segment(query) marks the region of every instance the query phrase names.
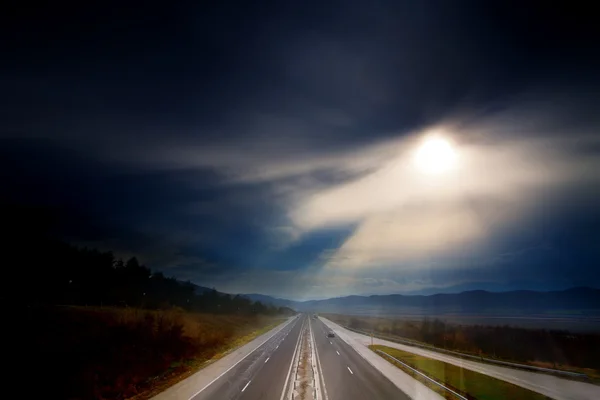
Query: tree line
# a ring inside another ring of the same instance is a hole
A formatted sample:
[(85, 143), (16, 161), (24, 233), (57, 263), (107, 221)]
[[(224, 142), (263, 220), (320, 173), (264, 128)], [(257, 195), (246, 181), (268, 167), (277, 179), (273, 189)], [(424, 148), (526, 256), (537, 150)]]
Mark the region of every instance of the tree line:
[(242, 296), (220, 293), (214, 289), (204, 290), (189, 282), (183, 282), (159, 272), (155, 272), (140, 263), (135, 256), (125, 261), (117, 257), (110, 251), (105, 252), (94, 249), (80, 248), (61, 241), (48, 239), (29, 243), (26, 247), (18, 244), (12, 250), (20, 254), (16, 266), (17, 279), (28, 290), (16, 293), (16, 303), (23, 305), (73, 305), (133, 307), (151, 309), (178, 307), (189, 311), (215, 313), (254, 314), (294, 314), (293, 310), (283, 307), (276, 307), (252, 301)]
[(294, 312), (288, 308), (271, 306), (256, 302), (239, 295), (232, 296), (213, 289), (207, 290), (201, 289), (189, 282), (182, 282), (174, 278), (167, 277), (161, 272), (153, 272), (134, 257), (125, 261), (115, 257), (112, 252), (102, 252), (94, 249), (80, 248), (64, 243), (55, 241), (40, 252), (44, 259), (39, 261), (31, 278), (34, 288), (28, 295), (26, 300), (27, 304), (38, 304), (138, 307), (148, 309), (179, 307), (190, 311), (216, 313), (255, 314), (290, 314)]
[(600, 369), (600, 335), (596, 332), (589, 333), (542, 329), (530, 329), (508, 326), (461, 325), (447, 323), (439, 319), (425, 318), (420, 322), (379, 318), (332, 316), (334, 320), (355, 329), (378, 333), (385, 336), (409, 339), (429, 344), (441, 348), (514, 362), (528, 362), (537, 361), (549, 363), (551, 367), (566, 365), (596, 369)]

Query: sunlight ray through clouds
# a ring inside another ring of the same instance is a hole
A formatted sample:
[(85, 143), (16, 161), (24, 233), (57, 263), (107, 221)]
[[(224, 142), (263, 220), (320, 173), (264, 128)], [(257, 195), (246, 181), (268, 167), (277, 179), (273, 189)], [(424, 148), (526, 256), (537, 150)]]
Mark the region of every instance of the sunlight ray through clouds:
[[(525, 218), (534, 218), (540, 211), (536, 204), (539, 194), (554, 190), (584, 177), (597, 181), (588, 171), (598, 165), (596, 160), (563, 151), (561, 142), (551, 137), (542, 137), (495, 139), (488, 136), (483, 140), (477, 137), (477, 130), (491, 128), (483, 123), (454, 132), (448, 129), (446, 136), (432, 135), (430, 129), (400, 141), (390, 141), (389, 146), (399, 149), (394, 155), (387, 158), (370, 174), (309, 192), (300, 192), (289, 207), (289, 216), (295, 227), (305, 232), (346, 224), (355, 224), (356, 228), (343, 244), (334, 252), (328, 255), (327, 267), (360, 268), (395, 266), (400, 268), (408, 262), (446, 255), (470, 246), (485, 246), (487, 240)], [(590, 138), (581, 137), (579, 141), (584, 142)]]

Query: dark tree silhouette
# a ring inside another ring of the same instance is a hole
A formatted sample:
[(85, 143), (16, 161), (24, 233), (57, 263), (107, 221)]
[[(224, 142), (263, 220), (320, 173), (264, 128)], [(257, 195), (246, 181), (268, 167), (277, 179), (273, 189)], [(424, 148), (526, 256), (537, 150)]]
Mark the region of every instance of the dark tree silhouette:
[(160, 272), (153, 272), (135, 257), (124, 261), (115, 257), (113, 253), (73, 246), (56, 239), (52, 214), (43, 209), (0, 204), (0, 215), (5, 223), (5, 231), (10, 233), (5, 243), (4, 262), (15, 275), (13, 281), (26, 286), (29, 290), (20, 292), (12, 300), (21, 305), (77, 305), (134, 307), (152, 309), (178, 307), (186, 310), (216, 313), (257, 314), (292, 314), (292, 310), (278, 308), (251, 301), (247, 298), (220, 293), (214, 289), (204, 293), (196, 293), (196, 286), (189, 282), (181, 282), (174, 278), (166, 277)]

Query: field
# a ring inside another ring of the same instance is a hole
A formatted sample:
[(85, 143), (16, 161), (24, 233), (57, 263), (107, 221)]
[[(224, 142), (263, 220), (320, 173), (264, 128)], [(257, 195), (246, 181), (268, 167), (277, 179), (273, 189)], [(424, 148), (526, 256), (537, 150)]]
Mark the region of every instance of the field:
[(596, 333), (600, 332), (600, 317), (575, 314), (570, 315), (560, 314), (539, 314), (523, 316), (513, 315), (487, 315), (465, 314), (402, 314), (404, 315), (392, 314), (365, 313), (360, 316), (373, 316), (391, 319), (401, 319), (407, 321), (421, 321), (426, 318), (433, 319), (439, 319), (451, 324), (464, 325), (507, 326), (530, 329), (565, 330), (572, 332), (585, 333)]
[(23, 341), (24, 358), (43, 370), (35, 376), (35, 387), (56, 398), (75, 399), (122, 399), (134, 397), (143, 399), (189, 375), (198, 369), (223, 356), (227, 351), (244, 343), (282, 322), (282, 317), (201, 314), (184, 312), (180, 310), (155, 311), (121, 308), (47, 307), (43, 308), (29, 308), (20, 314), (18, 338)]
[[(550, 398), (540, 394), (507, 382), (449, 364), (385, 346), (368, 346), (373, 350), (380, 350), (400, 360), (435, 380), (456, 391), (470, 399), (498, 400), (507, 399), (536, 400), (545, 400)], [(381, 356), (423, 383), (447, 399), (455, 399), (456, 397), (426, 379), (386, 357)]]
[(364, 332), (371, 332), (383, 338), (391, 340), (398, 339), (410, 340), (435, 347), (488, 358), (554, 369), (558, 369), (586, 374), (592, 382), (600, 383), (600, 334), (539, 329), (529, 329), (507, 326), (465, 325), (449, 323), (439, 320), (424, 319), (419, 321), (396, 318), (338, 315), (340, 314), (324, 314), (324, 316), (339, 324)]

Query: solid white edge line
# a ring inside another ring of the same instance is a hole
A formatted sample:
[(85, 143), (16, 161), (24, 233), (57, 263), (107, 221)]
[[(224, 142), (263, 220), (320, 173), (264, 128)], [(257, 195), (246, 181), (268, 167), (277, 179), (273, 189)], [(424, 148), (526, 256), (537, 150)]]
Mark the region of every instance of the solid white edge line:
[(265, 364), (270, 358), (271, 357), (266, 357), (268, 358), (265, 360)]
[(420, 375), (439, 386), (452, 393), (456, 396), (460, 398), (460, 399), (467, 400), (467, 399), (458, 393), (429, 377), (425, 374), (412, 367), (405, 363), (388, 354), (387, 353), (380, 350), (376, 350), (377, 352), (382, 353), (386, 355), (394, 360), (399, 363), (408, 368), (414, 372)]
[(304, 320), (303, 323), (300, 329), (300, 331), (294, 352), (292, 356), (288, 373), (284, 382), (284, 385), (282, 393), (280, 400), (284, 399), (286, 393), (286, 389), (288, 385), (290, 376), (295, 359), (296, 354), (298, 351), (301, 337), (305, 322)]
[(347, 366), (347, 368), (351, 374), (353, 374), (352, 369), (351, 371), (350, 367)]
[(247, 388), (251, 381), (248, 381), (247, 383), (241, 391), (242, 392), (244, 392), (246, 388)]
[(248, 354), (231, 366), (225, 371), (215, 378), (201, 389), (191, 396), (188, 400), (192, 400), (196, 396), (220, 378), (227, 373), (242, 361), (259, 348), (273, 337), (292, 322), (297, 321), (297, 319), (292, 319), (287, 324), (283, 325), (280, 329), (275, 332), (268, 338), (251, 351)]
[[(318, 353), (317, 344), (316, 346), (316, 341), (314, 341), (314, 335), (312, 330), (312, 328), (310, 332), (313, 337), (313, 341), (315, 344), (314, 349), (315, 347), (315, 353), (317, 362), (318, 370), (320, 371), (320, 375), (322, 380), (322, 386), (324, 398), (325, 400), (329, 400), (328, 397), (325, 381), (322, 368), (320, 363), (320, 359)], [(322, 321), (321, 322), (323, 325)]]

